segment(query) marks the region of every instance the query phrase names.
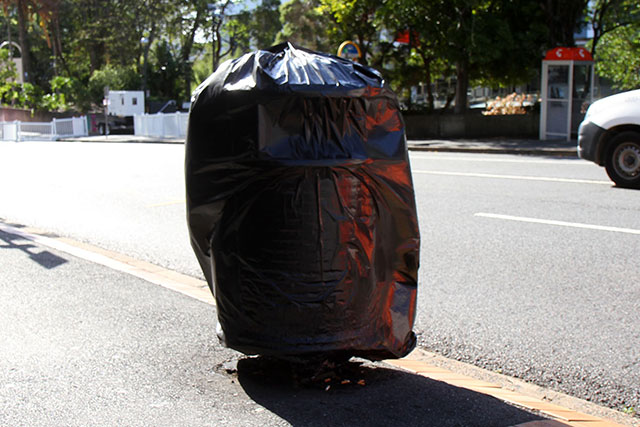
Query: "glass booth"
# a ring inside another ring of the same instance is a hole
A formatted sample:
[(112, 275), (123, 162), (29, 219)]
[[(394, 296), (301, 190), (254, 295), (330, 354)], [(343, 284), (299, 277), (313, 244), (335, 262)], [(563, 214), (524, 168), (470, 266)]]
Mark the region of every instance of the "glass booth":
[(589, 51), (584, 48), (578, 48), (558, 47), (547, 52), (542, 64), (541, 101), (540, 129), (539, 134), (540, 140), (555, 139), (562, 139), (571, 140), (572, 134), (577, 134), (578, 127), (584, 116), (587, 107), (593, 100), (593, 89), (594, 85), (593, 60)]

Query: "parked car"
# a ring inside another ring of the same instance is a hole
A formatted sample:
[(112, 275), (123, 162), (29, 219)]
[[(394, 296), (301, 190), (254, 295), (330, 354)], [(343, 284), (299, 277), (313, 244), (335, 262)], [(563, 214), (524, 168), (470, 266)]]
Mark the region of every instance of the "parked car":
[(617, 186), (627, 188), (640, 188), (640, 90), (635, 90), (614, 95), (595, 101), (588, 109), (585, 117), (579, 128), (578, 135), (578, 153), (580, 157), (605, 167), (607, 173)]

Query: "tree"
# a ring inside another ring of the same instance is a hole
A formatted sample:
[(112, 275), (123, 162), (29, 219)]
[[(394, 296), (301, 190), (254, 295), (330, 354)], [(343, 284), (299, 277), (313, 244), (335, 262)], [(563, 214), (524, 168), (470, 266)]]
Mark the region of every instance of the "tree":
[(280, 20), (280, 0), (263, 0), (251, 13), (251, 24), (249, 30), (252, 45), (257, 48), (266, 48), (274, 44), (276, 38), (282, 27)]
[(329, 28), (329, 34), (336, 47), (344, 40), (354, 40), (358, 45), (361, 52), (361, 58), (358, 60), (363, 64), (367, 64), (370, 59), (371, 48), (380, 37), (379, 32), (381, 28), (381, 23), (378, 17), (377, 12), (384, 7), (384, 0), (320, 0), (321, 6), (321, 10), (329, 14), (333, 19), (334, 25)]
[(222, 58), (228, 55), (236, 49), (237, 45), (237, 41), (238, 25), (234, 25), (234, 22), (231, 23), (229, 32), (227, 30), (227, 47), (226, 51), (223, 49), (224, 45), (223, 37), (222, 37), (225, 21), (227, 17), (228, 11), (233, 4), (232, 0), (221, 0), (216, 2), (213, 10), (211, 10), (212, 14), (212, 35), (213, 39), (212, 50), (212, 72), (216, 70), (221, 61)]
[[(403, 83), (415, 84), (416, 80), (425, 84), (427, 92), (427, 106), (431, 111), (434, 107), (434, 97), (432, 89), (432, 72), (433, 64), (440, 58), (445, 57), (446, 43), (443, 21), (446, 17), (444, 9), (445, 3), (441, 1), (435, 1), (427, 2), (419, 0), (398, 0), (387, 3), (381, 12), (385, 26), (395, 38), (401, 34), (406, 36), (406, 48), (398, 47), (395, 55), (398, 78)], [(422, 68), (422, 73), (416, 75), (414, 67)]]
[(544, 20), (549, 31), (548, 42), (548, 47), (566, 46), (571, 47), (575, 46), (574, 34), (584, 25), (584, 17), (589, 0), (538, 0), (538, 4), (544, 16)]
[(596, 58), (597, 47), (600, 40), (604, 35), (617, 29), (623, 27), (636, 24), (640, 21), (640, 4), (635, 0), (596, 0), (589, 9), (588, 20), (593, 31), (593, 37), (590, 43), (592, 56)]
[(530, 0), (455, 0), (444, 3), (443, 12), (444, 16), (440, 22), (443, 28), (443, 36), (448, 45), (442, 55), (455, 66), (456, 72), (455, 112), (460, 113), (467, 109), (467, 93), (471, 79), (494, 85), (528, 80), (531, 68), (539, 66), (539, 59), (546, 43), (546, 29), (543, 23), (543, 16)]
[[(184, 83), (181, 91), (175, 92), (174, 98), (185, 99), (189, 98), (191, 88), (192, 70), (191, 57), (194, 47), (196, 35), (206, 27), (210, 16), (207, 2), (203, 0), (185, 0), (174, 12), (173, 19), (169, 25), (179, 47), (176, 57), (177, 61), (177, 68)], [(163, 72), (166, 73), (168, 65), (165, 64)], [(166, 40), (163, 40), (164, 48), (167, 49)]]
[(290, 0), (281, 4), (279, 10), (281, 26), (280, 32), (276, 35), (276, 42), (280, 43), (287, 41), (316, 51), (331, 52), (335, 50), (328, 37), (327, 29), (329, 26), (330, 19), (328, 15), (323, 13), (319, 10), (320, 0)]
[(35, 16), (39, 17), (40, 21), (40, 25), (49, 47), (53, 47), (55, 53), (61, 54), (61, 49), (58, 43), (52, 44), (52, 39), (55, 43), (59, 41), (58, 37), (51, 39), (48, 27), (52, 22), (56, 24), (55, 28), (57, 28), (57, 19), (60, 0), (0, 0), (0, 4), (3, 8), (5, 16), (9, 16), (11, 8), (15, 8), (17, 18), (19, 43), (22, 50), (22, 58), (24, 77), (25, 81), (33, 80), (32, 73), (31, 59), (32, 53), (30, 38), (28, 37), (29, 27)]
[(617, 28), (604, 34), (601, 38), (599, 43), (600, 45), (596, 70), (599, 75), (611, 79), (614, 83), (614, 87), (623, 90), (640, 89), (640, 25), (635, 24)]

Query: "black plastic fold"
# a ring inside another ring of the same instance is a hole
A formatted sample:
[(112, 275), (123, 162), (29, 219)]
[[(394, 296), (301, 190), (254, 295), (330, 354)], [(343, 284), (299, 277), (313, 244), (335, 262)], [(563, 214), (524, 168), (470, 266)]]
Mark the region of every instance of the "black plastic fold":
[(192, 245), (216, 300), (221, 339), (229, 347), (247, 354), (294, 356), (330, 353), (378, 359), (404, 356), (416, 345), (412, 330), (416, 308), (419, 232), (403, 122), (396, 97), (376, 71), (347, 60), (283, 44), (226, 62), (195, 91), (190, 114), (186, 150), (187, 216)]

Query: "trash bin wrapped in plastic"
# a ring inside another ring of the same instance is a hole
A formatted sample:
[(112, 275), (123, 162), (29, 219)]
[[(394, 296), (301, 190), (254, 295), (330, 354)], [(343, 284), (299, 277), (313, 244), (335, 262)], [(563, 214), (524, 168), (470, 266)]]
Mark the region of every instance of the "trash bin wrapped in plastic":
[(403, 123), (396, 97), (376, 71), (344, 59), (283, 44), (226, 62), (195, 91), (190, 112), (186, 152), (187, 216), (192, 245), (216, 301), (220, 337), (224, 344), (243, 353), (282, 356), (333, 354), (361, 356), (372, 360), (405, 356), (415, 345), (413, 326), (416, 308), (419, 235), (414, 194)]

